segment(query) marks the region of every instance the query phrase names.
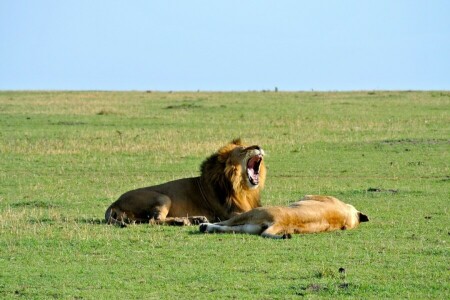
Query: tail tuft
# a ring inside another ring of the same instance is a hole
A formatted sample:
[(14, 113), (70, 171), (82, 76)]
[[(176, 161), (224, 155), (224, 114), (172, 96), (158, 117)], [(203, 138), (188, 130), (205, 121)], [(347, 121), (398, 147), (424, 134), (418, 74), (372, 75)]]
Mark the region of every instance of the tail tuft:
[(108, 208), (105, 213), (105, 220), (107, 224), (111, 224), (111, 215), (112, 211), (111, 207), (108, 207)]

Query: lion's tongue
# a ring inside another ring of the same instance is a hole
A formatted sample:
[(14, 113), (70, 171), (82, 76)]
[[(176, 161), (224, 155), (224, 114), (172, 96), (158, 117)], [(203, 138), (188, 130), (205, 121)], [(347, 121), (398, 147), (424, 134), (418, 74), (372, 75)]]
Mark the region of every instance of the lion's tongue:
[(253, 169), (253, 170), (255, 169), (255, 165), (260, 161), (260, 157), (259, 156), (255, 156), (249, 160), (247, 166), (248, 169)]
[(259, 180), (259, 169), (257, 166), (257, 165), (260, 161), (260, 157), (256, 156), (252, 158), (251, 158), (248, 163), (247, 166), (247, 172), (250, 180), (253, 184), (257, 185)]
[(250, 181), (255, 185), (257, 185), (259, 180), (259, 178), (258, 173), (255, 173), (255, 170), (253, 168), (249, 168), (247, 171)]

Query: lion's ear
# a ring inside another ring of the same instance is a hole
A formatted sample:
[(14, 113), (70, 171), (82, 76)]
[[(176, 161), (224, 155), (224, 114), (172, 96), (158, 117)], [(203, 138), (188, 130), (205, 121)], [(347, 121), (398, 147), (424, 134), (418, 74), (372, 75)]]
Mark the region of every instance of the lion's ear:
[(233, 139), (233, 141), (231, 143), (235, 145), (241, 146), (242, 144), (241, 138), (235, 138), (237, 139)]
[(225, 146), (224, 146), (218, 150), (217, 154), (216, 154), (218, 162), (225, 163), (228, 159), (229, 157), (231, 152), (235, 147), (233, 144), (229, 144)]

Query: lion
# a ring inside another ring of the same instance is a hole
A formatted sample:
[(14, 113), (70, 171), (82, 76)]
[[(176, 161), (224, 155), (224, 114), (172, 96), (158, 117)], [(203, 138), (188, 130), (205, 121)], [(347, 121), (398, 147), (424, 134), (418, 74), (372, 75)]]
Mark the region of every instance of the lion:
[(307, 195), (301, 200), (294, 203), (287, 207), (277, 206), (255, 208), (249, 211), (235, 216), (228, 220), (213, 224), (209, 223), (201, 224), (199, 230), (206, 233), (217, 232), (231, 232), (253, 234), (275, 239), (287, 239), (291, 238), (291, 234), (304, 233), (313, 233), (337, 230), (343, 230), (356, 228), (360, 223), (369, 221), (368, 216), (358, 211), (354, 206), (345, 203), (332, 196)]
[(265, 182), (266, 170), (264, 163), (264, 151), (259, 145), (245, 146), (240, 139), (236, 139), (219, 149), (202, 163), (200, 169), (201, 174), (197, 177), (179, 179), (158, 185), (132, 190), (125, 193), (109, 206), (105, 213), (106, 223), (124, 226), (130, 223), (144, 223), (178, 225), (187, 225), (198, 224), (211, 221), (216, 222), (228, 219), (238, 214), (261, 206), (260, 194)]

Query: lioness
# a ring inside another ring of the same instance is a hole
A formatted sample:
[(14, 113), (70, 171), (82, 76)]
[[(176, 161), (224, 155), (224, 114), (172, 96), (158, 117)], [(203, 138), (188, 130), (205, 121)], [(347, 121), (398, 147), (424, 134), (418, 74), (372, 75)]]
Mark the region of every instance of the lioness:
[(368, 217), (364, 214), (356, 210), (352, 205), (344, 203), (336, 198), (329, 196), (307, 195), (301, 200), (286, 207), (275, 206), (271, 207), (261, 207), (253, 209), (245, 213), (235, 216), (228, 220), (222, 222), (211, 224), (209, 223), (201, 224), (199, 228), (201, 232), (230, 232), (255, 234), (270, 238), (279, 239), (291, 238), (291, 234), (298, 233), (309, 233), (322, 232), (326, 231), (351, 229), (357, 227), (359, 223), (369, 221)]
[(127, 223), (136, 223), (149, 222), (159, 224), (180, 225), (199, 224), (210, 220), (214, 222), (228, 219), (237, 214), (261, 206), (260, 199), (260, 192), (264, 185), (266, 175), (266, 171), (263, 160), (264, 150), (257, 145), (245, 147), (240, 139), (236, 139), (222, 147), (203, 162), (200, 167), (201, 175), (197, 177), (181, 179), (157, 185), (129, 191), (120, 196), (118, 200), (110, 205), (105, 214), (105, 218), (108, 224), (119, 224), (123, 226)]

